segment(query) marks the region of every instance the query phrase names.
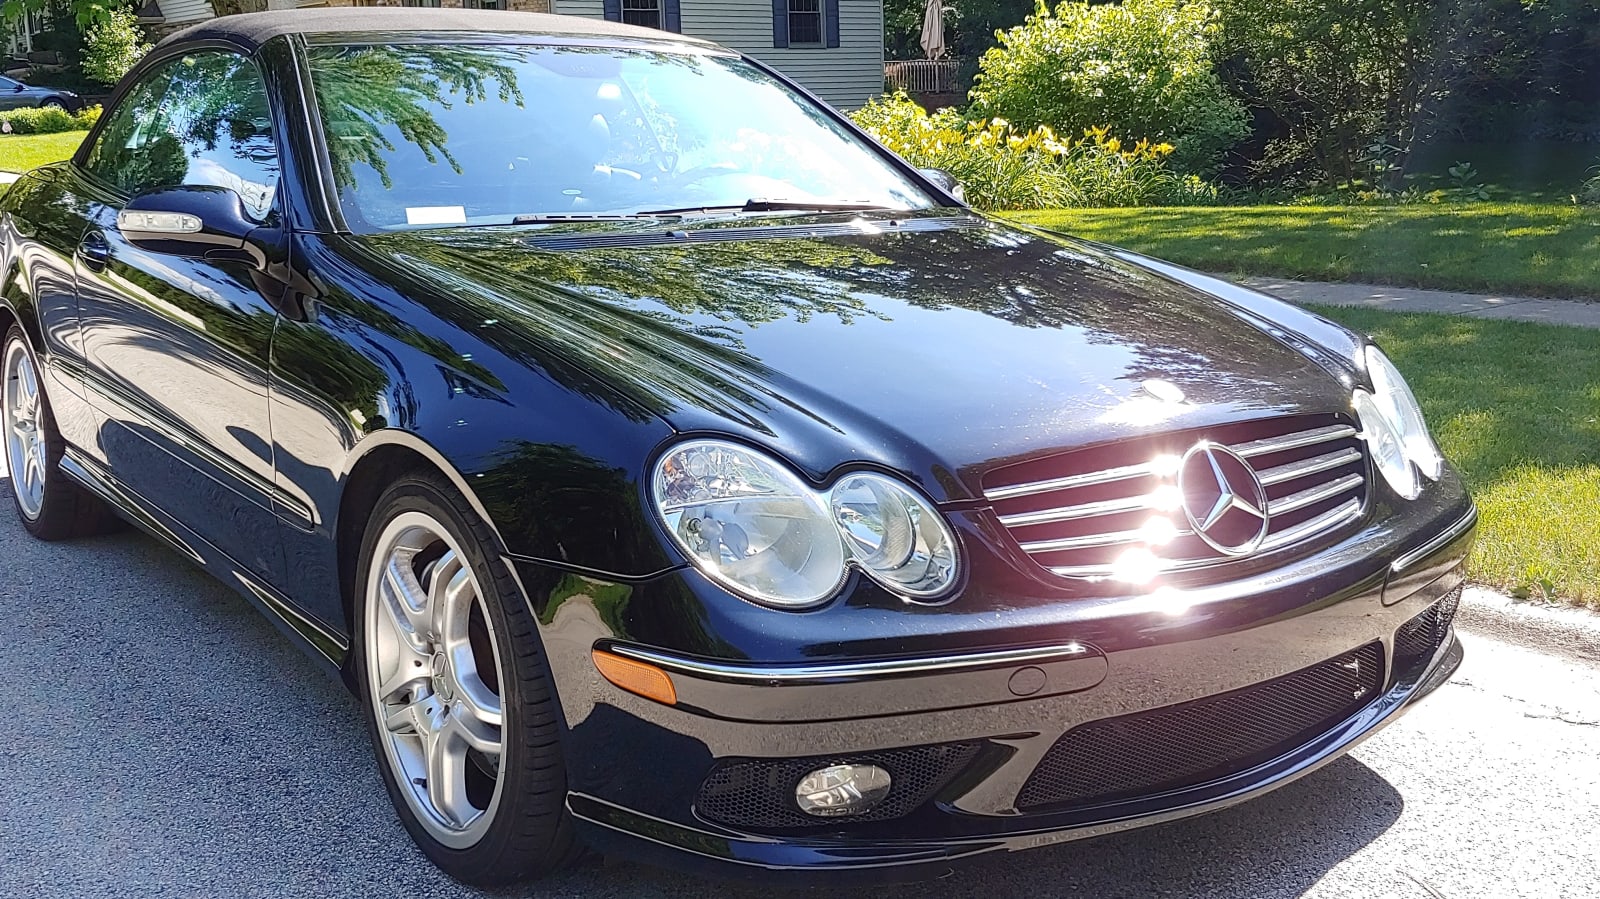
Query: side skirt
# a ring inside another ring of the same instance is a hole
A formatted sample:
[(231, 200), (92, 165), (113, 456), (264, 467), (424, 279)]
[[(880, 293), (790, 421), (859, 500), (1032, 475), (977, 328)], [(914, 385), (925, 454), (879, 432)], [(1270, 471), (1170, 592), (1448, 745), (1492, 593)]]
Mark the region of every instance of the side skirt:
[(69, 446), (60, 463), (62, 472), (100, 498), (121, 517), (153, 536), (218, 579), (239, 591), (283, 633), (331, 675), (344, 683), (343, 668), (349, 652), (348, 637), (302, 613), (287, 597), (252, 576), (228, 556), (120, 485), (110, 473)]

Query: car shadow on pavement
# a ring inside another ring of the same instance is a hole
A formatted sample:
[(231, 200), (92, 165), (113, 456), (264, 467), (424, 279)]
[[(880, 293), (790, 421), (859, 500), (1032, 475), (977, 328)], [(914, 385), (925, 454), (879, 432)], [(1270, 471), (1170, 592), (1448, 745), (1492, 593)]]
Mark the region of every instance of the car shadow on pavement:
[[(0, 616), (18, 625), (0, 651), (11, 690), (13, 726), (0, 749), (0, 827), (8, 847), (0, 857), (0, 883), (21, 885), (20, 896), (73, 897), (113, 892), (144, 896), (476, 896), (446, 878), (423, 858), (397, 823), (376, 772), (356, 701), (239, 596), (149, 538), (134, 532), (51, 545), (30, 539), (8, 509), (0, 509), (0, 552), (12, 573), (0, 588)], [(1369, 768), (1348, 757), (1273, 794), (1220, 813), (1103, 838), (982, 860), (940, 881), (857, 893), (917, 897), (998, 896), (1299, 896), (1337, 864), (1371, 842), (1397, 819), (1404, 803), (1393, 787)], [(701, 880), (622, 861), (595, 861), (524, 890), (526, 896), (772, 897), (773, 889)], [(10, 506), (8, 485), (0, 488), (0, 504)]]

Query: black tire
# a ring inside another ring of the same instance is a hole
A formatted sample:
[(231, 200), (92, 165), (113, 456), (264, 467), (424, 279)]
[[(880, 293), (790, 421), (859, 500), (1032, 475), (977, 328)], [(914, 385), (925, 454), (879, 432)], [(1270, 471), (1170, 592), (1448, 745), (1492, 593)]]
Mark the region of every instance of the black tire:
[[(490, 561), (494, 540), (488, 527), (446, 480), (427, 473), (403, 477), (383, 492), (367, 524), (357, 568), (351, 666), (381, 775), (403, 826), (430, 860), (456, 880), (480, 888), (500, 888), (524, 883), (569, 865), (581, 855), (566, 804), (565, 762), (559, 740), (559, 723), (555, 697), (535, 622), (516, 582), (499, 560)], [(401, 515), (419, 512), (444, 525), (477, 580), (482, 605), (491, 622), (498, 663), (498, 691), (503, 712), (500, 798), (486, 829), (473, 845), (456, 849), (436, 839), (412, 808), (381, 741), (378, 704), (370, 685), (368, 619), (373, 568), (381, 534)]]
[(59, 467), (66, 445), (55, 423), (40, 367), (24, 332), (19, 326), (13, 324), (6, 335), (0, 355), (6, 366), (0, 391), (0, 401), (9, 411), (14, 389), (18, 389), (9, 367), (12, 351), (24, 353), (35, 377), (38, 396), (34, 426), (44, 445), (43, 483), (42, 498), (35, 511), (24, 506), (16, 480), (22, 461), (11, 458), (13, 445), (9, 432), (11, 420), (8, 410), (0, 420), (7, 433), (0, 434), (0, 445), (12, 483), (13, 504), (24, 527), (35, 538), (48, 541), (95, 535), (117, 529), (121, 524), (101, 500), (68, 478)]
[(40, 108), (55, 108), (65, 110), (66, 108), (65, 103), (59, 99), (52, 97), (41, 101)]

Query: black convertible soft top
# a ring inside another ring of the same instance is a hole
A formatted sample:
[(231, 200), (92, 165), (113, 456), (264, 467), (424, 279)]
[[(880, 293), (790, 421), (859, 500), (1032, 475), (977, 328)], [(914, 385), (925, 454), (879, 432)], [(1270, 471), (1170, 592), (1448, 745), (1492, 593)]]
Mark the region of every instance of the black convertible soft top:
[(222, 39), (253, 50), (274, 37), (292, 34), (324, 34), (443, 33), (454, 32), (505, 33), (565, 37), (592, 37), (710, 45), (707, 41), (652, 29), (581, 17), (523, 12), (485, 10), (385, 7), (344, 7), (274, 11), (223, 16), (205, 21), (171, 33), (159, 45), (193, 40)]

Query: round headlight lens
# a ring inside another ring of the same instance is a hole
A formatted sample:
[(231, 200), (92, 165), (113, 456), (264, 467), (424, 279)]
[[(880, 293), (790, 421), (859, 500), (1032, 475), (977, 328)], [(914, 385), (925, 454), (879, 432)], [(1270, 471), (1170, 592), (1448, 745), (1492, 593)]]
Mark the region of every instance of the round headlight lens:
[(1366, 364), (1374, 389), (1373, 399), (1399, 432), (1407, 456), (1428, 479), (1437, 480), (1443, 471), (1443, 457), (1429, 434), (1419, 405), (1409, 386), (1391, 361), (1375, 346), (1368, 345), (1365, 352)]
[(834, 519), (856, 563), (875, 580), (893, 592), (918, 598), (932, 598), (948, 590), (955, 583), (955, 543), (941, 515), (917, 494), (886, 477), (862, 473), (844, 476), (830, 492), (830, 505)]
[(1361, 424), (1362, 432), (1377, 468), (1396, 493), (1407, 499), (1414, 499), (1421, 494), (1421, 486), (1416, 471), (1407, 455), (1403, 440), (1394, 423), (1370, 393), (1357, 389), (1353, 395), (1353, 405)]
[(802, 607), (825, 601), (841, 587), (846, 573), (846, 549), (823, 499), (778, 462), (745, 447), (724, 441), (693, 441), (675, 448), (658, 462), (653, 483), (655, 504), (673, 539), (700, 570), (729, 589), (758, 602), (779, 607)]

